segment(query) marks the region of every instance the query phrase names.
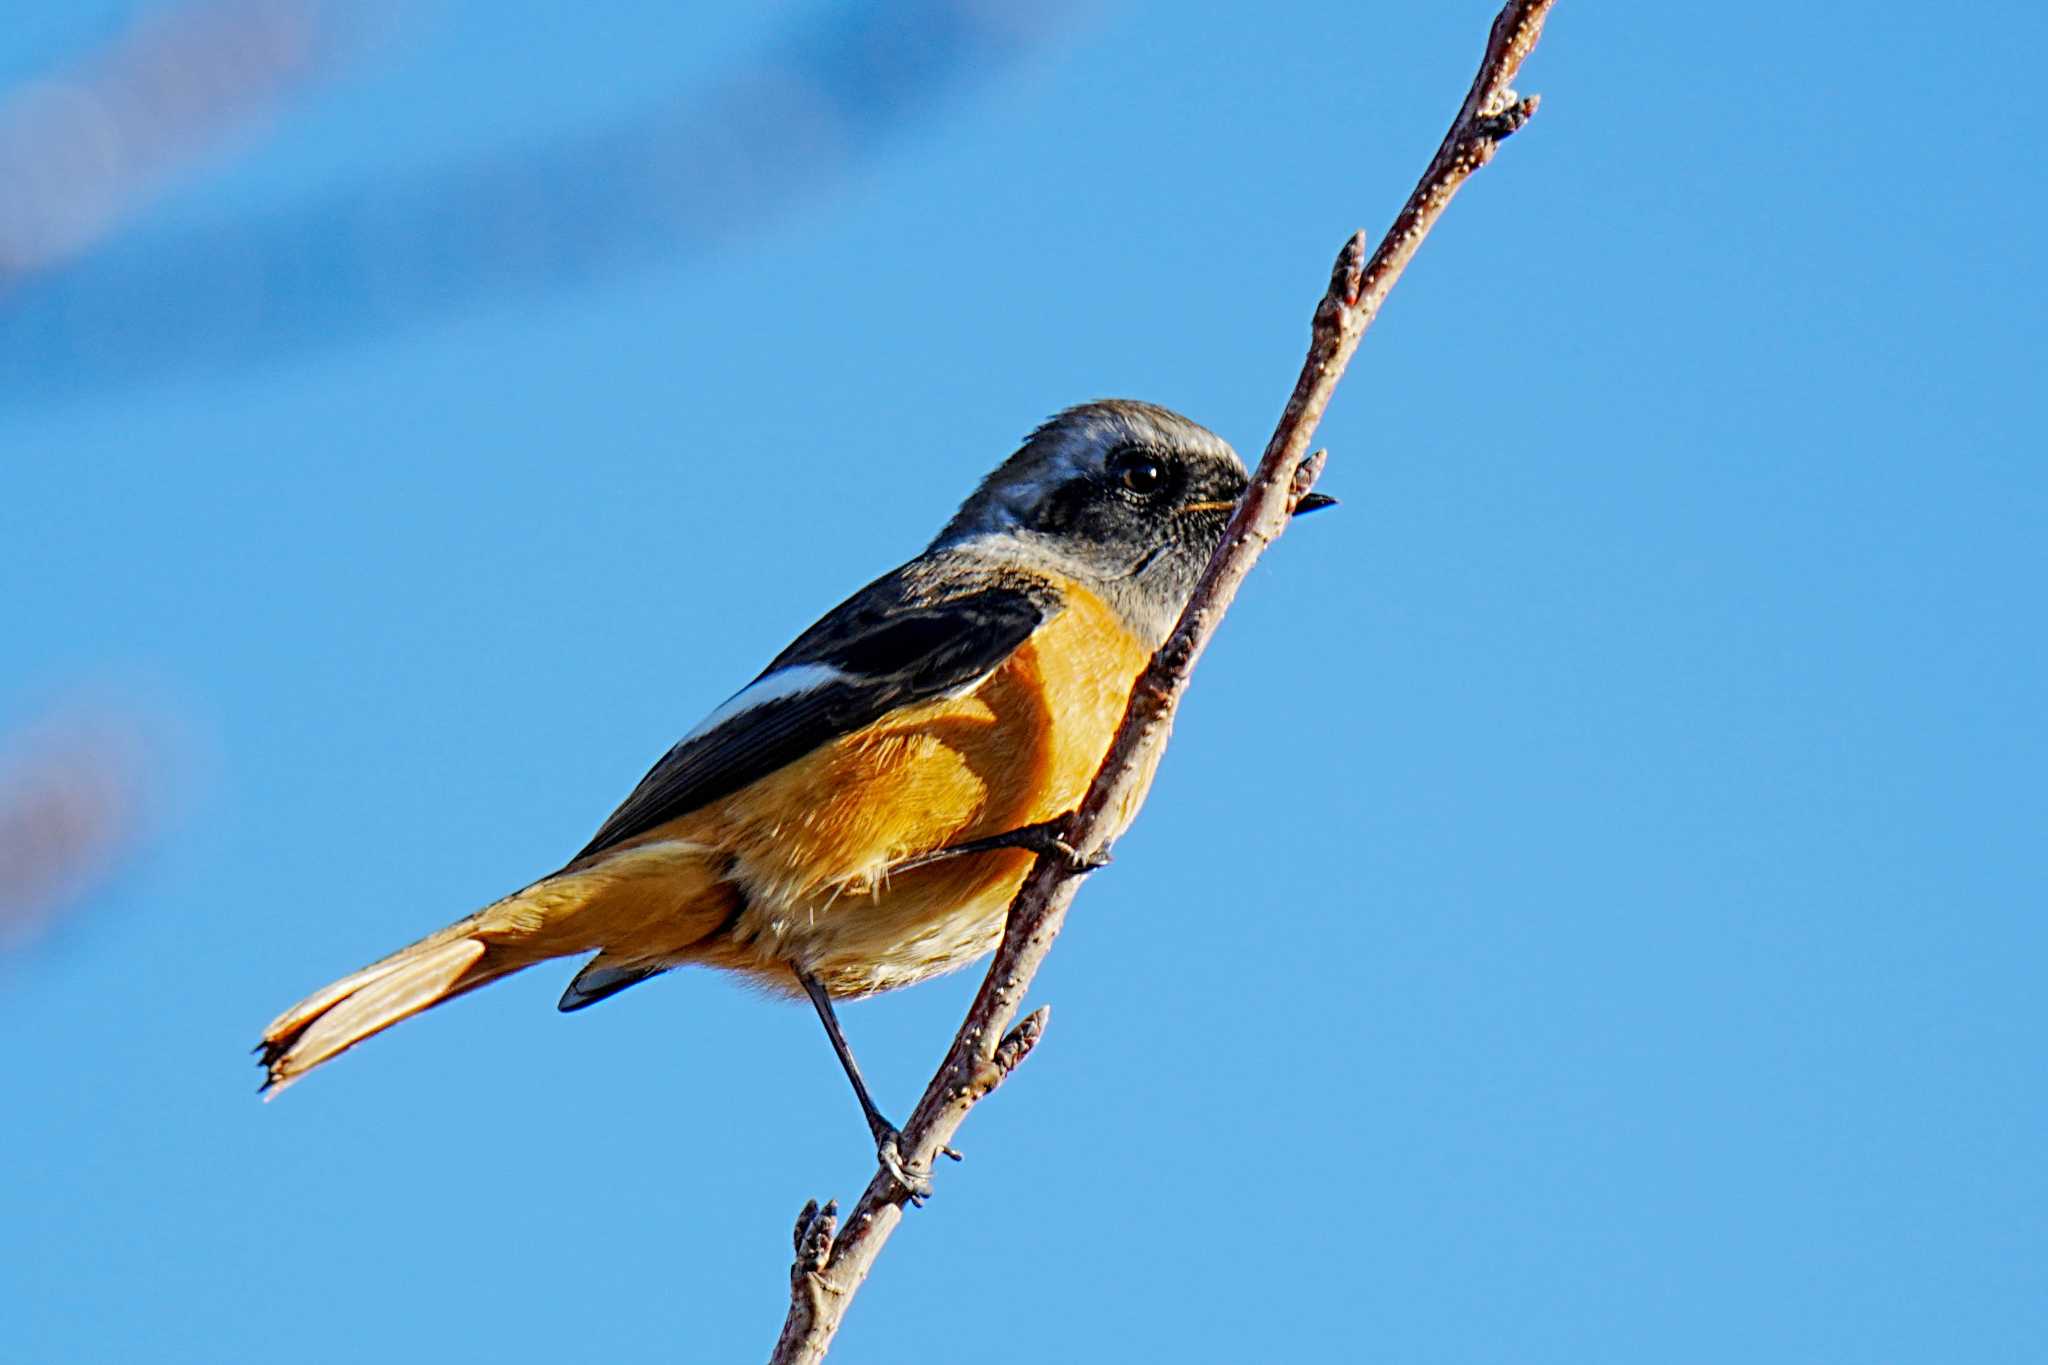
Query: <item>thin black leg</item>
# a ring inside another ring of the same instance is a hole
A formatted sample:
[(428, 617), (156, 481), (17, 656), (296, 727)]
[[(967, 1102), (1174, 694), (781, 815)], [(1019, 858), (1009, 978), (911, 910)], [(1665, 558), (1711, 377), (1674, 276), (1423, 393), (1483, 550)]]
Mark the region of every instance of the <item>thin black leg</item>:
[[(933, 1193), (929, 1173), (912, 1171), (902, 1155), (900, 1131), (882, 1115), (871, 1096), (837, 1019), (828, 991), (816, 977), (791, 962), (791, 969), (812, 1002), (861, 1105), (876, 1146), (876, 1155), (881, 1164), (897, 1181), (912, 1204), (920, 1206)], [(958, 1159), (958, 1153), (944, 1147), (945, 1154)]]
[(881, 1113), (872, 1098), (856, 1061), (840, 1027), (828, 992), (820, 981), (801, 967), (791, 964), (794, 973), (809, 997), (860, 1103), (874, 1139), (878, 1144), (899, 1138), (899, 1131)]

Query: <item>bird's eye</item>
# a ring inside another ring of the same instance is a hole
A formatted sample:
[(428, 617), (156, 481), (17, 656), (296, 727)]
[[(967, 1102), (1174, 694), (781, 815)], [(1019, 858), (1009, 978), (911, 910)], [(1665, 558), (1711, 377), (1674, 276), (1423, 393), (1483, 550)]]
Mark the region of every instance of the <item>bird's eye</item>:
[(1122, 457), (1116, 464), (1115, 473), (1120, 485), (1129, 492), (1141, 496), (1148, 496), (1158, 491), (1166, 481), (1166, 472), (1158, 460), (1144, 454), (1133, 454)]

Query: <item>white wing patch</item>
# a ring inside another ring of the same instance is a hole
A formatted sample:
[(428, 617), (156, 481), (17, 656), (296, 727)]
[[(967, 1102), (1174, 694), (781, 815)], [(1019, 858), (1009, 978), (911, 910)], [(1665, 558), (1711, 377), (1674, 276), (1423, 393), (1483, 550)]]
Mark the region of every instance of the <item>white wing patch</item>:
[(848, 677), (843, 671), (828, 664), (808, 663), (781, 668), (755, 681), (715, 709), (678, 743), (686, 744), (761, 706), (807, 693)]

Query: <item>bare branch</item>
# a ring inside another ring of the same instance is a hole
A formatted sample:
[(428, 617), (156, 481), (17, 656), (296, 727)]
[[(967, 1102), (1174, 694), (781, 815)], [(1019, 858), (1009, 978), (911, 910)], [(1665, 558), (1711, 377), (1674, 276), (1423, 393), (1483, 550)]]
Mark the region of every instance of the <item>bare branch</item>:
[[(1078, 811), (1065, 823), (1064, 840), (1080, 857), (1040, 854), (1010, 908), (1006, 932), (959, 1032), (905, 1127), (900, 1147), (909, 1171), (928, 1172), (971, 1108), (1023, 1060), (1044, 1024), (1043, 1009), (1004, 1034), (1059, 930), (1089, 861), (1108, 850), (1109, 813), (1130, 803), (1169, 737), (1177, 705), (1197, 661), (1256, 559), (1280, 533), (1321, 470), (1322, 454), (1307, 455), (1308, 445), (1347, 362), (1410, 259), (1463, 182), (1536, 112), (1537, 99), (1517, 96), (1510, 83), (1537, 41), (1553, 0), (1510, 0), (1494, 22), (1482, 64), (1462, 107), (1422, 178), (1369, 259), (1362, 231), (1344, 245), (1314, 319), (1308, 355), (1280, 421), (1209, 565), (1173, 632), (1136, 681), (1120, 728)], [(847, 1308), (899, 1220), (909, 1191), (885, 1169), (878, 1171), (842, 1227), (827, 1226), (817, 1237), (800, 1230), (790, 1309), (770, 1365), (806, 1365), (823, 1359)], [(808, 1206), (801, 1229), (830, 1219)]]

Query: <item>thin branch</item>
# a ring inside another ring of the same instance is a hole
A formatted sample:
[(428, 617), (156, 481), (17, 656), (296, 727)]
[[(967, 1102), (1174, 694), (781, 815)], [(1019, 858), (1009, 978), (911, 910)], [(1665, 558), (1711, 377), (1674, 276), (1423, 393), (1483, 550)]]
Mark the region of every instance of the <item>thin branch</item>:
[[(1510, 83), (1537, 41), (1553, 0), (1511, 0), (1496, 18), (1478, 75), (1439, 149), (1385, 237), (1367, 259), (1363, 231), (1345, 243), (1314, 319), (1308, 356), (1275, 431), (1219, 546), (1173, 632), (1136, 681), (1117, 736), (1063, 836), (1080, 858), (1041, 853), (1009, 909), (1006, 932), (965, 1020), (902, 1133), (901, 1152), (911, 1172), (928, 1172), (972, 1108), (1019, 1064), (1043, 1031), (1048, 1013), (1042, 1009), (1004, 1033), (1059, 930), (1084, 873), (1076, 865), (1106, 852), (1112, 813), (1132, 801), (1167, 741), (1178, 703), (1194, 667), (1255, 560), (1280, 533), (1321, 470), (1323, 454), (1307, 455), (1309, 443), (1348, 360), (1410, 259), (1464, 181), (1537, 111), (1537, 99), (1517, 96)], [(799, 1222), (790, 1308), (770, 1365), (810, 1365), (823, 1359), (844, 1314), (899, 1220), (910, 1193), (891, 1172), (881, 1168), (842, 1224), (831, 1207), (808, 1206)]]

